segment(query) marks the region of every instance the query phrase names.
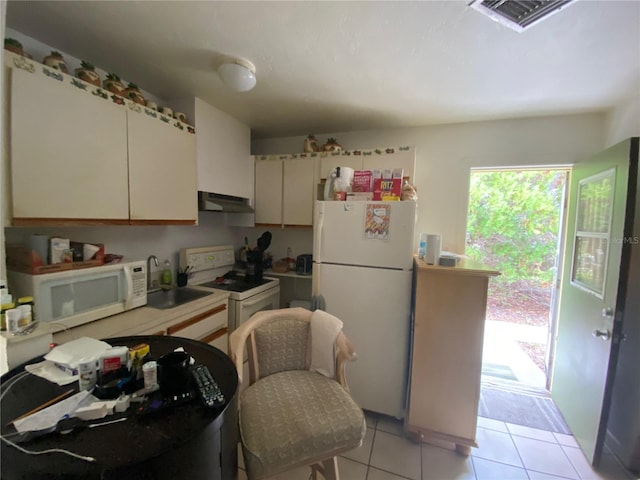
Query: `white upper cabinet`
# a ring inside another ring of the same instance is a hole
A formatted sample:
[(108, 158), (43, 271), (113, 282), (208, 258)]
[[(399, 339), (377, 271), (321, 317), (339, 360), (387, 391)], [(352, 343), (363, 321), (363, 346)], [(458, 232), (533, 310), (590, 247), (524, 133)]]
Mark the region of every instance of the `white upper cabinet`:
[(309, 158), (299, 158), (282, 155), (255, 159), (255, 223), (265, 225), (279, 225), (284, 227), (297, 226), (311, 226), (313, 222), (314, 178), (314, 161)]
[(309, 159), (300, 159), (288, 158), (283, 161), (283, 206), (282, 223), (286, 226), (298, 226), (302, 225), (307, 226), (312, 225), (313, 221), (314, 187), (314, 174), (313, 161)]
[(10, 149), (12, 225), (140, 223), (196, 224), (197, 217), (196, 136), (192, 127), (97, 87), (17, 55), (5, 52), (5, 62), (10, 68), (11, 86)]
[(171, 125), (143, 115), (131, 112), (128, 116), (128, 124), (129, 140), (128, 144), (129, 162), (130, 220), (169, 220), (179, 224), (182, 220), (193, 224), (197, 219), (197, 193), (196, 164), (194, 160), (196, 155), (196, 135), (185, 134)]
[(254, 160), (250, 153), (250, 128), (232, 117), (210, 105), (199, 98), (195, 98), (195, 124), (198, 131), (197, 140), (197, 162), (198, 190), (247, 198), (253, 198), (254, 182)]
[(61, 81), (14, 68), (11, 72), (11, 166), (13, 209), (14, 221), (22, 218), (67, 219), (128, 220), (129, 212), (127, 173), (127, 142), (126, 111), (99, 98), (80, 92), (74, 87)]
[(255, 224), (282, 225), (283, 188), (283, 160), (273, 160), (255, 161)]

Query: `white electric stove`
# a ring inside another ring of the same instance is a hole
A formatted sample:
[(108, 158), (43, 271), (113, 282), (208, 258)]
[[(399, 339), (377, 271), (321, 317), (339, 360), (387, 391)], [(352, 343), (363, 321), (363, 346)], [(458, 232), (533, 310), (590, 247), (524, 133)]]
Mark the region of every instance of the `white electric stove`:
[(229, 332), (234, 330), (258, 311), (276, 309), (280, 307), (280, 287), (278, 278), (264, 277), (259, 280), (247, 277), (244, 272), (238, 272), (233, 270), (235, 263), (234, 250), (232, 246), (219, 246), (188, 248), (180, 249), (180, 269), (183, 270), (190, 266), (188, 283), (190, 287), (205, 289), (221, 290), (229, 292)]

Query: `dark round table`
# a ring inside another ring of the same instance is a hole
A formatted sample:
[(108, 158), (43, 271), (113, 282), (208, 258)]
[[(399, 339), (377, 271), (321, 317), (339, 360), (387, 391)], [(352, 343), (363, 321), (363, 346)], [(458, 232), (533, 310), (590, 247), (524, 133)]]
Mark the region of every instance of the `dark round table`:
[[(238, 439), (237, 402), (238, 377), (235, 368), (228, 356), (218, 349), (204, 343), (179, 337), (163, 336), (134, 336), (105, 339), (112, 346), (132, 346), (142, 343), (149, 344), (152, 356), (156, 358), (181, 346), (199, 363), (207, 365), (225, 397), (225, 403), (220, 409), (212, 410), (201, 405), (197, 400), (147, 415), (136, 415), (133, 402), (127, 412), (95, 421), (95, 423), (126, 416), (124, 421), (94, 428), (78, 428), (69, 433), (51, 433), (19, 445), (25, 449), (36, 452), (54, 448), (67, 450), (79, 455), (96, 458), (92, 463), (58, 452), (35, 455), (24, 453), (3, 441), (0, 447), (2, 479), (111, 479), (133, 478), (137, 480), (166, 479), (235, 479), (237, 474), (237, 443)], [(6, 424), (24, 413), (73, 388), (78, 389), (77, 382), (63, 387), (31, 374), (23, 374), (24, 364), (2, 376), (0, 414), (2, 435), (9, 439), (16, 428)], [(27, 363), (42, 361), (39, 357)]]

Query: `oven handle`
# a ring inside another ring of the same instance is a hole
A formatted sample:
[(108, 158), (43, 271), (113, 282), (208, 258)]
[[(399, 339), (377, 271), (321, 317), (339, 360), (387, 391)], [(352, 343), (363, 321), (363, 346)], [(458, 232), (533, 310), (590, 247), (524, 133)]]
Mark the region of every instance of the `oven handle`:
[(251, 301), (242, 301), (240, 302), (241, 306), (242, 309), (254, 306), (260, 302), (270, 297), (276, 292), (269, 291), (265, 292), (257, 297)]

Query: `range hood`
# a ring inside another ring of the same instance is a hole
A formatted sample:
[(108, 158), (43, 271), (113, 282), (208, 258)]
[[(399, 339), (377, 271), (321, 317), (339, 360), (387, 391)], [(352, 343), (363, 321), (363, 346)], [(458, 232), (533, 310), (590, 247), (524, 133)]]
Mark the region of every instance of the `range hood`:
[(213, 211), (227, 213), (254, 213), (253, 209), (249, 204), (249, 200), (245, 198), (213, 193), (198, 191), (198, 209), (201, 211)]

